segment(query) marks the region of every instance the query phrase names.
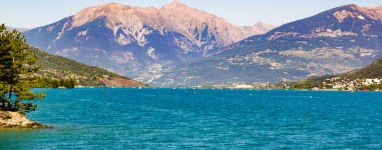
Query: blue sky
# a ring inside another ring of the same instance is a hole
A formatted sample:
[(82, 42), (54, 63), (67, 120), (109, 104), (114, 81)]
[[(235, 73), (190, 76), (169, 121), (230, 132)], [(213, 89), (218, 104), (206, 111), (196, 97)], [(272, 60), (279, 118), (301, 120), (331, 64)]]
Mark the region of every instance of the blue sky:
[[(382, 4), (382, 0), (177, 0), (180, 2), (187, 4), (188, 6), (200, 9), (224, 18), (231, 23), (239, 25), (252, 25), (259, 21), (275, 25), (279, 25), (307, 17), (335, 7), (347, 4), (355, 4), (366, 7), (375, 7)], [(7, 0), (1, 2), (0, 9), (0, 22), (5, 23), (10, 26), (19, 27), (32, 28), (49, 24), (57, 21), (65, 17), (70, 16), (89, 6), (93, 6), (113, 2), (134, 6), (139, 6), (144, 7), (153, 6), (159, 8), (164, 5), (172, 2), (174, 0)]]

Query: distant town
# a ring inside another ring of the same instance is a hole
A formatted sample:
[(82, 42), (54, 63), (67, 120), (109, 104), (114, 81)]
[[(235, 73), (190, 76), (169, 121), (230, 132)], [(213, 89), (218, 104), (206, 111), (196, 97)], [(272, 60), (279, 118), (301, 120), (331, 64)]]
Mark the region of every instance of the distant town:
[(382, 89), (381, 87), (382, 79), (374, 78), (376, 79), (357, 79), (353, 80), (345, 78), (337, 77), (333, 77), (335, 78), (326, 79), (326, 80), (322, 82), (322, 87), (314, 87), (313, 90), (324, 89), (328, 89), (347, 90), (351, 91), (364, 90), (369, 90), (367, 91), (374, 90), (378, 90)]
[(382, 79), (375, 78), (373, 79), (354, 79), (354, 80), (346, 78), (338, 77), (332, 77), (320, 82), (303, 84), (291, 82), (269, 83), (262, 83), (244, 84), (222, 85), (212, 85), (196, 86), (192, 88), (201, 88), (224, 89), (280, 89), (297, 90), (301, 89), (308, 90), (315, 90), (338, 91), (382, 91)]

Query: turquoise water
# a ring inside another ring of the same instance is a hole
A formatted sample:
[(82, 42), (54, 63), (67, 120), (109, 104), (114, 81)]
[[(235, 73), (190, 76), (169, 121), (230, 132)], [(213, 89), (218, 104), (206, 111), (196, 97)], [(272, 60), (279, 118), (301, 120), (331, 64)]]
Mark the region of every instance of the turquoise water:
[(186, 149), (347, 149), (382, 149), (382, 92), (323, 92), (301, 91), (253, 90), (204, 90), (182, 89), (117, 89), (95, 88), (93, 89), (74, 89), (70, 90), (58, 89), (38, 89), (34, 91), (47, 91), (47, 97), (43, 102), (39, 102), (38, 110), (30, 114), (28, 118), (50, 125), (55, 125), (55, 129), (29, 130), (0, 130), (0, 150), (61, 149)]

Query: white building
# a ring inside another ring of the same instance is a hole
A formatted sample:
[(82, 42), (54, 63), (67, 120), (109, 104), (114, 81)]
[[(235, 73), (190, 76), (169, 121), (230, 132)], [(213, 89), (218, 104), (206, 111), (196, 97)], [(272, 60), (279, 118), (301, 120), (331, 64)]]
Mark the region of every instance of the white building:
[(244, 85), (235, 85), (235, 88), (244, 89), (254, 88), (253, 87), (252, 85), (248, 85), (242, 84)]
[(336, 84), (338, 85), (335, 85), (331, 88), (336, 89), (341, 89), (345, 87), (342, 85)]
[(380, 84), (381, 82), (381, 80), (376, 78), (377, 79), (373, 79), (373, 82), (377, 84)]
[(366, 79), (365, 81), (366, 85), (374, 84), (373, 83), (373, 79)]

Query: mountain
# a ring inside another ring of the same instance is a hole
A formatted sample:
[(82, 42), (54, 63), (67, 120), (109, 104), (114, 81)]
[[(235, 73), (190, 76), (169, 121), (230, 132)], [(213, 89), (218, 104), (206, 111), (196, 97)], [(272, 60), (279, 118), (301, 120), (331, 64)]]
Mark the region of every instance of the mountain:
[(18, 28), (7, 26), (5, 27), (9, 30), (7, 31), (13, 31), (15, 29), (19, 31), (20, 32), (24, 32), (30, 30), (26, 28)]
[(44, 78), (57, 79), (73, 79), (77, 81), (80, 85), (85, 86), (102, 86), (125, 87), (145, 87), (147, 86), (139, 82), (119, 75), (97, 67), (87, 65), (68, 59), (61, 56), (57, 56), (49, 54), (39, 49), (34, 48), (32, 52), (38, 56), (37, 65), (41, 65), (41, 69), (36, 74)]
[(139, 77), (144, 78), (152, 78), (151, 73), (161, 71), (163, 66), (177, 64), (198, 58), (208, 56), (215, 50), (241, 40), (255, 34), (259, 34), (264, 33), (274, 27), (265, 25), (258, 29), (256, 27), (242, 27), (231, 24), (219, 17), (197, 9), (189, 7), (181, 3), (174, 1), (173, 3), (166, 5), (159, 9), (151, 7), (143, 8), (139, 7), (135, 7), (114, 3), (87, 8), (72, 16), (70, 16), (52, 24), (30, 30), (24, 33), (26, 36), (30, 45), (46, 50), (49, 53), (70, 58), (83, 63), (100, 67), (125, 75), (135, 78)]
[(193, 61), (173, 67), (159, 75), (158, 79), (151, 81), (150, 84), (164, 86), (184, 86), (243, 83), (264, 82), (271, 82), (297, 80), (312, 76), (342, 73), (363, 67), (372, 61), (382, 56), (382, 6), (374, 8), (365, 8), (354, 5), (347, 5), (334, 8), (311, 17), (286, 24), (276, 28), (262, 35), (256, 35), (217, 50), (215, 55)]
[(13, 31), (15, 29), (19, 31), (20, 32), (24, 32), (30, 30), (26, 28), (19, 28), (7, 26), (6, 27), (8, 31)]
[(252, 26), (244, 26), (242, 27), (243, 31), (241, 32), (249, 33), (249, 35), (256, 35), (263, 34), (275, 28), (275, 26), (267, 24), (262, 22), (259, 22), (254, 25)]

